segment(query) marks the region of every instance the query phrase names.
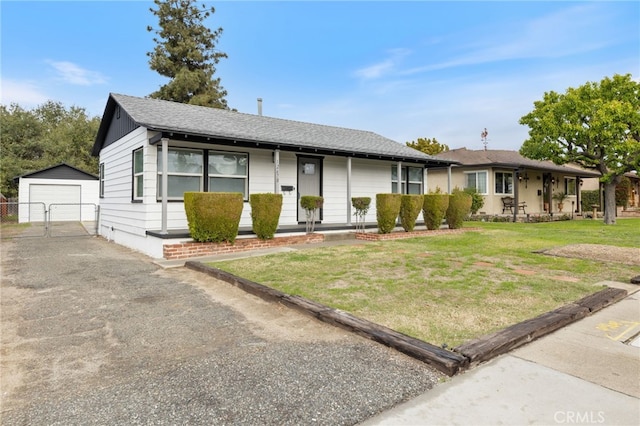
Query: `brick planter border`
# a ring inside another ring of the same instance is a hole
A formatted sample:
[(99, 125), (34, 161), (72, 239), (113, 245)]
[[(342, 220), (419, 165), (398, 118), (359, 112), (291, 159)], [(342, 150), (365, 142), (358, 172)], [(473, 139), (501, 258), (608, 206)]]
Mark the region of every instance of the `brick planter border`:
[(309, 234), (290, 236), (277, 237), (267, 240), (261, 240), (257, 238), (244, 238), (236, 239), (234, 244), (226, 243), (205, 243), (192, 241), (182, 243), (168, 244), (163, 246), (163, 257), (168, 260), (176, 260), (188, 258), (242, 252), (254, 250), (293, 245), (316, 243), (323, 242), (325, 238), (323, 234), (314, 233)]

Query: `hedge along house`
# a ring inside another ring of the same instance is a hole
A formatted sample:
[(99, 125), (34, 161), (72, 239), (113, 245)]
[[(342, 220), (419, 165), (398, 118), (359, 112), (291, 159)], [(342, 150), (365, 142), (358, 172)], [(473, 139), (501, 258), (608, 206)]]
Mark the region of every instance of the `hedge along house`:
[[(516, 151), (504, 150), (469, 150), (462, 148), (436, 154), (436, 158), (458, 162), (448, 168), (428, 169), (428, 190), (434, 191), (438, 188), (450, 190), (456, 187), (461, 189), (473, 187), (484, 197), (485, 203), (480, 213), (491, 215), (512, 214), (515, 221), (516, 215), (537, 214), (580, 214), (580, 192), (583, 180), (600, 177), (599, 173), (588, 171), (581, 168), (557, 165), (549, 161), (541, 161), (525, 158)], [(568, 194), (561, 213), (558, 207), (558, 201), (552, 197), (561, 192)], [(512, 198), (513, 207), (505, 206), (503, 199)]]
[(188, 191), (241, 192), (245, 201), (240, 226), (246, 230), (251, 228), (249, 195), (253, 193), (281, 193), (284, 197), (279, 227), (304, 232), (305, 212), (298, 205), (302, 195), (319, 195), (324, 197), (324, 205), (319, 214), (319, 223), (350, 227), (353, 219), (351, 197), (372, 197), (372, 203), (369, 215), (375, 219), (375, 194), (395, 192), (425, 193), (425, 169), (429, 167), (446, 167), (452, 162), (438, 159), (371, 132), (300, 122), (152, 99), (110, 94), (92, 152), (100, 158), (100, 213), (99, 233), (109, 239), (157, 258), (163, 257), (163, 244), (175, 243), (176, 239), (189, 240), (187, 221), (183, 203), (183, 193)]

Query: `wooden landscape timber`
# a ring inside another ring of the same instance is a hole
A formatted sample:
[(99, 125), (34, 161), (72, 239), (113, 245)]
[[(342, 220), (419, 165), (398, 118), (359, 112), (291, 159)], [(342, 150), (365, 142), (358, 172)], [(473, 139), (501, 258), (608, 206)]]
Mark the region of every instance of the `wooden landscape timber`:
[(237, 287), (266, 301), (281, 303), (322, 321), (342, 328), (395, 349), (428, 364), (449, 376), (453, 376), (468, 368), (491, 359), (532, 341), (589, 315), (626, 297), (628, 291), (609, 287), (562, 307), (482, 337), (468, 341), (450, 351), (388, 328), (354, 316), (346, 312), (323, 305), (300, 296), (293, 296), (196, 261), (187, 261), (184, 267), (201, 272)]

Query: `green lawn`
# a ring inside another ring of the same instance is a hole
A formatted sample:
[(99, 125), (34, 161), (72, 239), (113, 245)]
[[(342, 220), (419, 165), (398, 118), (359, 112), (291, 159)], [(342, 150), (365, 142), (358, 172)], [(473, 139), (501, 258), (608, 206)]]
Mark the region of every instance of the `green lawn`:
[(598, 290), (593, 284), (605, 280), (628, 281), (630, 277), (640, 275), (640, 267), (618, 263), (546, 256), (534, 252), (564, 245), (580, 243), (614, 245), (624, 247), (640, 247), (640, 219), (625, 219), (612, 226), (606, 226), (599, 221), (582, 220), (532, 224), (467, 222), (464, 227), (481, 229), (456, 234), (304, 250), (288, 253), (215, 263), (210, 265), (291, 294), (298, 295), (351, 313), (437, 345), (446, 343), (449, 347), (554, 309)]

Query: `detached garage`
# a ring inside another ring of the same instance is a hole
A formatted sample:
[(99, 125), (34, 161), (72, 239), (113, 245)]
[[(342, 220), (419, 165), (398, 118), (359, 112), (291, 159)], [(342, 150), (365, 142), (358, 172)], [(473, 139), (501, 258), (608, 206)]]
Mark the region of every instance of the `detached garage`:
[(49, 214), (48, 218), (51, 222), (70, 221), (94, 221), (99, 200), (99, 181), (98, 177), (63, 163), (58, 165), (34, 172), (15, 178), (18, 182), (19, 212), (19, 222), (44, 222)]

